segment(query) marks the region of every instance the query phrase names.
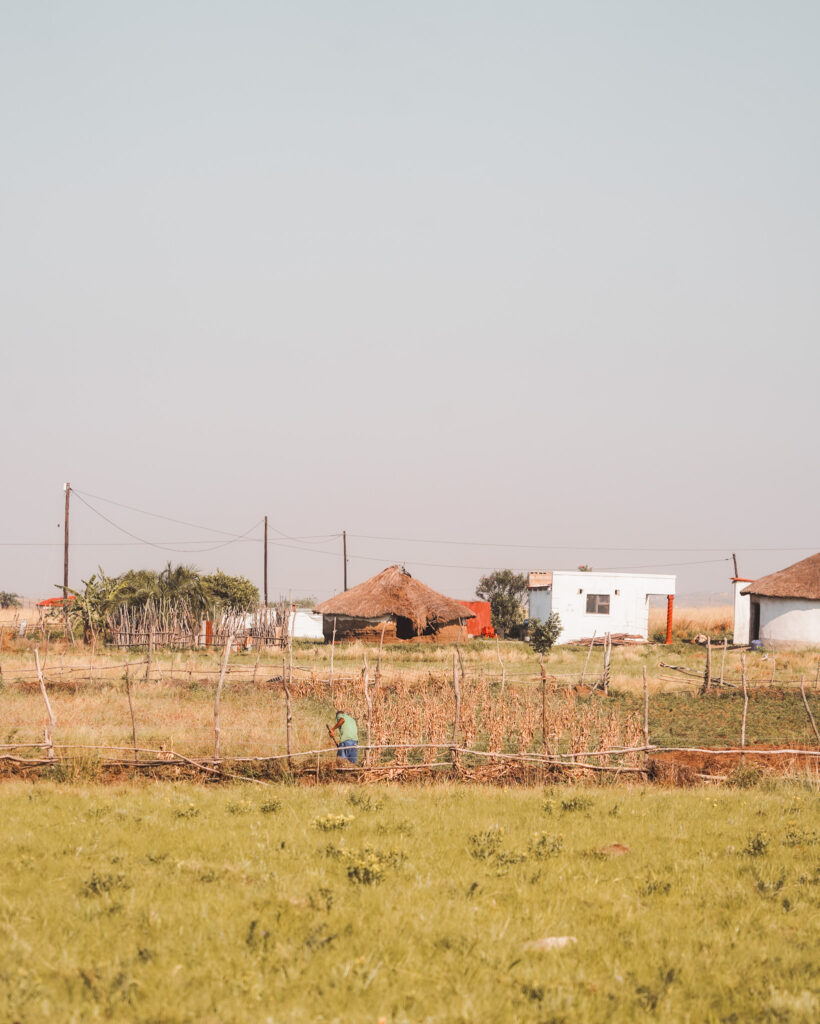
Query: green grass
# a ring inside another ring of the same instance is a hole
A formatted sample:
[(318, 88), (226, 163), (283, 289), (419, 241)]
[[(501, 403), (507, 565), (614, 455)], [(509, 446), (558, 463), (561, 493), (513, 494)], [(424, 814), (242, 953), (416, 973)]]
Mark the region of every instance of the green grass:
[[(635, 787), (510, 790), (455, 787), (387, 789), (159, 786), (71, 787), (11, 782), (3, 787), (3, 842), (0, 848), (0, 1021), (274, 1022), (445, 1021), (449, 1022), (816, 1021), (820, 1016), (820, 801), (809, 781), (791, 780), (749, 790), (659, 791)], [(540, 952), (527, 944), (558, 935), (577, 939), (566, 947)], [(622, 857), (601, 852), (615, 842), (630, 847)]]

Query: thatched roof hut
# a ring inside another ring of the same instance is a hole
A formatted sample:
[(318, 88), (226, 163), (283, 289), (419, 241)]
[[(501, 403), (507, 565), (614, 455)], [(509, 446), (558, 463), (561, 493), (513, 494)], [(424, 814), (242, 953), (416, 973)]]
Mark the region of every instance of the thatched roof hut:
[(786, 568), (758, 579), (741, 590), (743, 594), (780, 598), (799, 598), (811, 600), (820, 600), (820, 552)]
[(785, 646), (820, 646), (820, 552), (790, 566), (749, 583), (737, 595), (737, 588), (747, 581), (735, 580), (735, 643), (742, 643), (759, 640), (772, 645)]
[(378, 639), (384, 630), (385, 639), (406, 639), (423, 638), (443, 640), (458, 639), (463, 623), (474, 616), (474, 612), (458, 602), (439, 593), (412, 577), (405, 569), (394, 564), (370, 579), (316, 606), (316, 611), (323, 613), (325, 637), (330, 637), (335, 622), (337, 638)]

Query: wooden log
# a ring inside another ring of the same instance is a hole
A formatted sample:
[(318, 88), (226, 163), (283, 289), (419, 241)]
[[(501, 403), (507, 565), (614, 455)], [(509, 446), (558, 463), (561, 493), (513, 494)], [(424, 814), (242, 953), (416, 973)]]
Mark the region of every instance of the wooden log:
[(233, 639), (231, 636), (225, 644), (222, 664), (216, 691), (214, 710), (214, 760), (219, 761), (220, 739), (220, 705), (222, 689)]
[(818, 732), (818, 728), (808, 702), (805, 691), (805, 674), (801, 678), (801, 697), (817, 742), (820, 744), (820, 732)]

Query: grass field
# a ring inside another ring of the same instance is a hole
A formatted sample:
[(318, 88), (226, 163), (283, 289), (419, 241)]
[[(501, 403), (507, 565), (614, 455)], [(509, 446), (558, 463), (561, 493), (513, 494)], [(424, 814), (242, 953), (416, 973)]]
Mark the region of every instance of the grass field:
[(4, 841), (0, 849), (0, 1020), (25, 1023), (102, 1021), (171, 1022), (493, 1022), (761, 1021), (814, 1022), (820, 1017), (820, 804), (813, 784), (793, 780), (751, 790), (663, 791), (624, 787), (523, 790), (459, 788), (275, 788), (176, 786), (60, 787), (12, 782), (3, 787)]

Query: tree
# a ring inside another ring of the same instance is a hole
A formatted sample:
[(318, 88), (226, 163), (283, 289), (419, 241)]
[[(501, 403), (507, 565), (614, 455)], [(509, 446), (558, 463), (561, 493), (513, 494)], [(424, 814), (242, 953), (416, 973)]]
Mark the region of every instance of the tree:
[(218, 569), (215, 574), (203, 576), (201, 580), (204, 591), (209, 600), (210, 606), (238, 611), (254, 611), (260, 603), (259, 589), (249, 580), (241, 576), (230, 576)]
[(523, 623), (525, 616), (524, 600), (527, 590), (527, 576), (506, 569), (495, 571), (481, 578), (476, 589), (476, 597), (490, 602), (493, 626), (504, 637)]
[(558, 612), (552, 612), (545, 622), (535, 618), (529, 621), (529, 641), (534, 650), (541, 656), (549, 653), (560, 635), (562, 627)]
[(21, 603), (19, 599), (19, 595), (13, 592), (0, 591), (0, 608), (4, 609), (20, 607)]

